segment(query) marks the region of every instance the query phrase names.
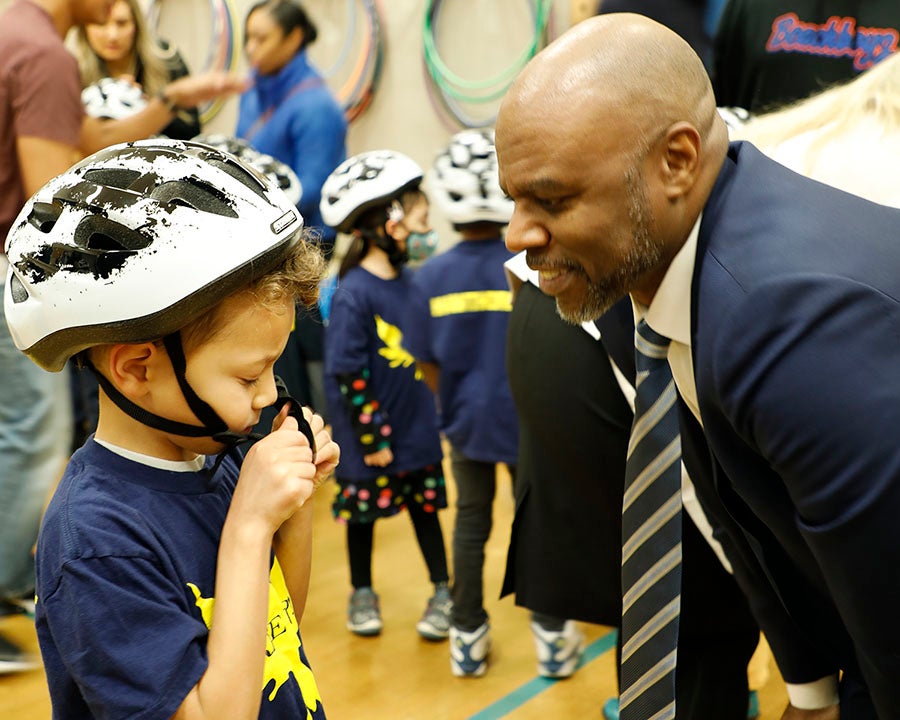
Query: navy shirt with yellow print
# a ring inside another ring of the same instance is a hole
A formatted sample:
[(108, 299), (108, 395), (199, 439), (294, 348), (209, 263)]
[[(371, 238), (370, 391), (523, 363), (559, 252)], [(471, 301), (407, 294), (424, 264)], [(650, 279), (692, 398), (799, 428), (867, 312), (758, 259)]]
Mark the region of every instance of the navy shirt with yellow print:
[[(229, 456), (211, 476), (211, 458), (204, 469), (192, 472), (158, 469), (119, 455), (90, 439), (72, 458), (46, 513), (38, 546), (36, 626), (50, 690), (54, 719), (69, 720), (100, 717), (168, 720), (207, 669), (207, 632), (214, 620), (216, 563), (220, 536), (240, 470)], [(265, 671), (261, 686), (260, 718), (325, 720), (325, 713), (305, 651), (280, 566), (273, 559), (270, 580)]]
[[(364, 481), (441, 464), (442, 455), (434, 398), (417, 371), (414, 358), (406, 348), (403, 320), (411, 292), (411, 272), (406, 268), (395, 279), (382, 279), (359, 267), (355, 267), (344, 276), (333, 296), (329, 322), (325, 334), (325, 387), (334, 439), (341, 448), (341, 462), (336, 472), (337, 478)], [(348, 407), (348, 400), (340, 389), (340, 378), (364, 372), (368, 386), (368, 396), (378, 401), (382, 429), (388, 425), (393, 462), (385, 468), (368, 466), (362, 459), (367, 452), (353, 423), (356, 412)]]
[(418, 360), (437, 364), (440, 369), (439, 395), (441, 429), (455, 449), (467, 458), (482, 462), (515, 464), (517, 460), (518, 436), (517, 415), (507, 377), (505, 356), (507, 329), (512, 300), (503, 265), (512, 256), (499, 236), (493, 239), (462, 241), (447, 251), (429, 259), (414, 273), (414, 289), (405, 319), (407, 347)]

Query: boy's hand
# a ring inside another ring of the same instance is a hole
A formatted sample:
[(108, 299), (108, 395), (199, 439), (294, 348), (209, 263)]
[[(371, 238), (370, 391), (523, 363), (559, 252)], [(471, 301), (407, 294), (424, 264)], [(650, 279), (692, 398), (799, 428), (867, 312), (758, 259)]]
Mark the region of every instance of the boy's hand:
[(324, 419), (309, 408), (304, 406), (303, 413), (312, 430), (315, 441), (316, 451), (315, 462), (317, 473), (315, 485), (316, 487), (329, 478), (334, 469), (339, 465), (340, 449), (337, 443), (333, 441), (330, 432), (326, 429)]
[[(328, 479), (339, 463), (340, 453), (339, 446), (333, 440), (325, 425), (324, 419), (310, 408), (305, 406), (302, 409), (304, 417), (310, 425), (315, 441), (316, 453), (314, 462), (317, 468), (317, 475), (315, 483), (316, 488)], [(273, 431), (278, 430), (289, 415), (289, 408), (286, 404), (274, 418), (272, 426)]]
[[(310, 498), (315, 488), (318, 472), (308, 440), (299, 430), (296, 419), (288, 416), (279, 425), (278, 429), (255, 444), (245, 456), (229, 514), (262, 528), (271, 535)], [(336, 460), (337, 447), (326, 434), (323, 443), (335, 447), (321, 450), (323, 460)]]

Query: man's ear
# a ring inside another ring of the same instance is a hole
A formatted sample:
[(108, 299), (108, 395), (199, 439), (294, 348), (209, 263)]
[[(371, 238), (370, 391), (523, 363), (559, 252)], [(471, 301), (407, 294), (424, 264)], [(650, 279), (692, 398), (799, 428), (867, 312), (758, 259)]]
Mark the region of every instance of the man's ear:
[(663, 141), (662, 172), (662, 180), (666, 197), (670, 200), (676, 200), (686, 195), (696, 183), (700, 167), (701, 138), (698, 132), (689, 122), (678, 122), (668, 128)]
[(105, 366), (108, 378), (127, 398), (132, 399), (144, 396), (149, 392), (149, 381), (153, 379), (158, 372), (158, 364), (164, 355), (164, 351), (161, 346), (151, 342), (136, 344), (119, 344), (111, 346), (108, 351)]

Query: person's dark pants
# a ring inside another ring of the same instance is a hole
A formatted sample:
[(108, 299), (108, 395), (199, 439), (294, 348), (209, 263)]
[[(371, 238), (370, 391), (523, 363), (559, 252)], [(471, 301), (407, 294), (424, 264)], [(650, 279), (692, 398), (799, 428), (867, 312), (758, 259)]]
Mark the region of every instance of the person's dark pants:
[[(453, 606), (452, 624), (465, 632), (472, 632), (488, 620), (488, 616), (484, 608), (483, 585), (483, 574), (485, 555), (484, 549), (492, 528), (492, 514), (496, 485), (496, 464), (472, 460), (451, 447), (451, 468), (457, 491), (457, 511), (453, 539), (453, 559), (454, 577), (452, 591)], [(511, 477), (515, 480), (515, 466), (508, 466)]]

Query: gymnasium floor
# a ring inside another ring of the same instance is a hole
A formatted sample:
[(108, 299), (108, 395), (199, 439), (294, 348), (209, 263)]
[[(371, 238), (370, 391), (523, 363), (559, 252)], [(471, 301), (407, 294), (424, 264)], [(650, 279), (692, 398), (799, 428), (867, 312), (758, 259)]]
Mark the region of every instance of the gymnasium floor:
[[(486, 550), (485, 589), (487, 608), (491, 618), (494, 648), (489, 672), (480, 679), (457, 679), (450, 674), (447, 643), (429, 643), (418, 637), (414, 627), (430, 593), (426, 572), (406, 514), (376, 524), (374, 585), (380, 595), (385, 628), (380, 638), (359, 638), (346, 631), (344, 624), (349, 583), (342, 528), (332, 521), (329, 506), (331, 483), (321, 489), (315, 508), (316, 539), (312, 587), (302, 625), (304, 640), (330, 720), (542, 720), (602, 720), (602, 703), (614, 693), (614, 636), (607, 627), (583, 625), (588, 645), (580, 668), (572, 678), (558, 682), (536, 676), (534, 648), (526, 611), (515, 606), (511, 599), (496, 600), (502, 577), (513, 507), (508, 477), (498, 483), (493, 532)], [(50, 706), (42, 671), (0, 677), (0, 720), (49, 720)], [(762, 720), (778, 720), (785, 706), (786, 696), (775, 666), (761, 693)], [(24, 616), (0, 619), (0, 631), (37, 651), (33, 628)], [(453, 512), (450, 508), (441, 515), (449, 553)]]

